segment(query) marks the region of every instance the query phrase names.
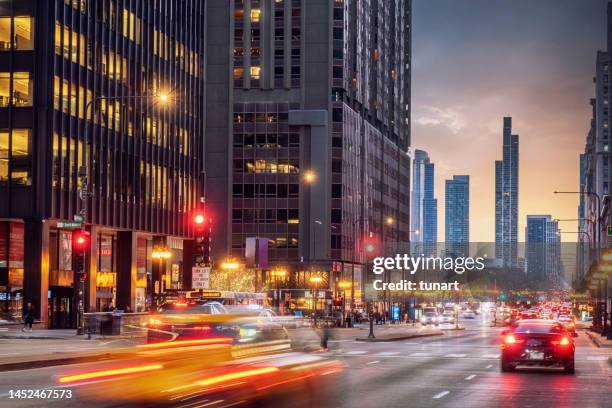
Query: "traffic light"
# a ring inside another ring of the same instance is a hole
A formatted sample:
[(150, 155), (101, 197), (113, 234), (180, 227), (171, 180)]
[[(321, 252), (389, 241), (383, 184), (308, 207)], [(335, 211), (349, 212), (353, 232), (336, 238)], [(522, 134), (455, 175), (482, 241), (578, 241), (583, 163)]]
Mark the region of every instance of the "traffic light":
[(371, 235), (371, 234), (364, 239), (363, 244), (363, 248), (366, 258), (370, 260), (380, 255), (380, 244), (375, 236)]
[(194, 233), (195, 231), (194, 238), (195, 242), (194, 249), (194, 264), (202, 266), (210, 264), (210, 250), (211, 224), (210, 219), (208, 219), (203, 211), (198, 211), (193, 215)]
[(86, 253), (90, 243), (90, 233), (84, 230), (74, 231), (72, 234), (72, 249), (73, 265), (73, 269), (76, 274), (85, 274), (85, 259)]

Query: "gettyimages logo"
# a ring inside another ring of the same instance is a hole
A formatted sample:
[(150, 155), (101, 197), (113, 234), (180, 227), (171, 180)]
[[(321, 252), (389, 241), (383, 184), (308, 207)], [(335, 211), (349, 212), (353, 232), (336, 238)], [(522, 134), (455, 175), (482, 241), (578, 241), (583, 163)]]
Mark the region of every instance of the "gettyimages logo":
[(407, 254), (398, 254), (394, 257), (377, 257), (373, 259), (373, 265), (372, 272), (375, 274), (381, 274), (388, 270), (404, 270), (414, 274), (420, 270), (436, 270), (453, 271), (458, 274), (462, 274), (466, 271), (478, 270), (479, 271), (485, 268), (483, 257), (428, 257), (422, 256), (416, 257), (412, 257)]

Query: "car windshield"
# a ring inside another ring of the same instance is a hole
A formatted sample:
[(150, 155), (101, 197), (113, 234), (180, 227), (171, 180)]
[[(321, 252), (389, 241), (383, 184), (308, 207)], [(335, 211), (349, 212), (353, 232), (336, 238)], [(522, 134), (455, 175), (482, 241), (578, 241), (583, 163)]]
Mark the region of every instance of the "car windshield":
[(561, 333), (564, 329), (558, 324), (552, 324), (533, 322), (523, 322), (525, 323), (520, 323), (515, 327), (514, 332), (519, 333), (524, 333), (528, 334), (532, 333), (537, 334), (554, 334)]
[(211, 305), (198, 305), (178, 306), (173, 305), (169, 307), (164, 307), (161, 313), (164, 314), (211, 314), (213, 313)]

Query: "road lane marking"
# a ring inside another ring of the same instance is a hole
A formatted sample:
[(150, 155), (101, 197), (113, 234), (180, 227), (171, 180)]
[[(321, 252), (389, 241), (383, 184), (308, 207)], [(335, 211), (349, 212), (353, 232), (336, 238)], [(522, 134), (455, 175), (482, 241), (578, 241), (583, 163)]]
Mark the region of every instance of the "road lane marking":
[(395, 351), (389, 351), (385, 352), (381, 352), (374, 355), (378, 356), (393, 356), (399, 354), (399, 352)]
[(379, 363), (380, 361), (378, 360), (374, 360), (376, 361), (372, 361), (365, 364), (367, 365), (370, 365)]
[(353, 340), (343, 339), (345, 340), (330, 340), (327, 342), (332, 343), (338, 343), (349, 342)]
[(433, 396), (433, 399), (439, 399), (445, 396), (451, 392), (449, 391), (445, 391), (441, 392)]
[(591, 361), (603, 361), (608, 360), (608, 357), (606, 356), (588, 356), (587, 355), (586, 360)]
[(498, 354), (485, 354), (484, 353), (483, 358), (490, 359), (496, 359), (500, 357), (500, 355)]
[(343, 354), (346, 355), (360, 355), (365, 354), (368, 352), (366, 351), (350, 351)]
[(452, 358), (461, 358), (466, 357), (466, 354), (448, 354), (443, 357)]
[(408, 356), (413, 357), (428, 357), (432, 355), (429, 353), (420, 353), (416, 352), (418, 353), (413, 353)]
[(494, 366), (490, 364), (491, 365), (488, 365), (484, 368), (488, 369), (493, 367)]
[(468, 380), (469, 381), (476, 377), (476, 376), (477, 375), (473, 374), (465, 378), (465, 380)]
[(420, 342), (404, 342), (405, 345), (416, 345), (421, 344)]

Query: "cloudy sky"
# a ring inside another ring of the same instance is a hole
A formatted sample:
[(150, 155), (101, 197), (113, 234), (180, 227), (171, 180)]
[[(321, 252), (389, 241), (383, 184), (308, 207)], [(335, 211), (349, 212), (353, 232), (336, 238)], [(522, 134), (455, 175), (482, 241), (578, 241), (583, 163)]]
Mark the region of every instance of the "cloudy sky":
[[(606, 47), (606, 0), (413, 0), (413, 108), (412, 147), (426, 150), (435, 164), (436, 178), (435, 194), (438, 199), (439, 241), (444, 240), (444, 180), (455, 174), (471, 175), (470, 240), (476, 242), (494, 242), (494, 162), (502, 156), (502, 116), (513, 116), (514, 133), (520, 134), (519, 215), (519, 240), (523, 242), (526, 214), (550, 214), (555, 218), (577, 218), (578, 196), (554, 196), (553, 190), (578, 190), (578, 155), (582, 151), (590, 120), (589, 100), (594, 94), (592, 79), (594, 75), (596, 51)], [(563, 223), (561, 228), (566, 231), (576, 231), (576, 223)], [(563, 241), (576, 241), (575, 235), (562, 236)]]

